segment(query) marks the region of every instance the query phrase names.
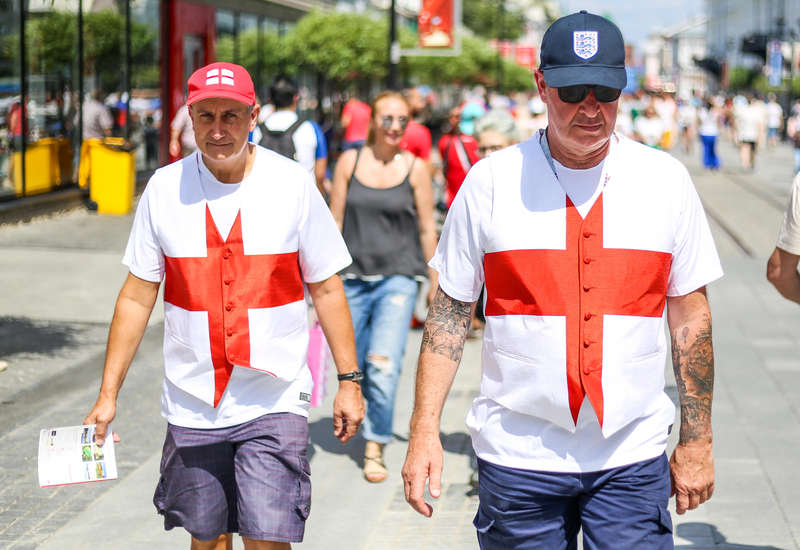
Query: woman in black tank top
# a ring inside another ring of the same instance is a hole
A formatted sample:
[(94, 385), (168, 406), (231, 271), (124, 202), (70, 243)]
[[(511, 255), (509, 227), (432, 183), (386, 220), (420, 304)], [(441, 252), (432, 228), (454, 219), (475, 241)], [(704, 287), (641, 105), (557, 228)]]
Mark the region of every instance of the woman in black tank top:
[(364, 464), (364, 477), (371, 482), (384, 482), (388, 474), (383, 462), (383, 446), (392, 440), (394, 402), (419, 281), (429, 276), (431, 283), (431, 298), (438, 287), (437, 273), (425, 266), (435, 252), (437, 236), (433, 215), (433, 196), (430, 175), (425, 164), (399, 148), (409, 121), (409, 107), (398, 92), (383, 92), (373, 101), (368, 141), (362, 149), (345, 151), (339, 159), (334, 176), (330, 205), (331, 211), (343, 234), (354, 263), (341, 273), (353, 320), (359, 367), (365, 375), (361, 388), (368, 407), (362, 432), (367, 441)]

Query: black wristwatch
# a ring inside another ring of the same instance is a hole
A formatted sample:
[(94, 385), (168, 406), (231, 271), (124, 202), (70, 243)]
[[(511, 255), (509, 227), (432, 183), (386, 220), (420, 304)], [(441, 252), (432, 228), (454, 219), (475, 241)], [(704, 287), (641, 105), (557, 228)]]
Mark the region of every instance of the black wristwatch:
[(359, 370), (357, 370), (344, 374), (337, 374), (338, 381), (347, 381), (345, 380), (359, 381), (364, 378), (363, 372)]

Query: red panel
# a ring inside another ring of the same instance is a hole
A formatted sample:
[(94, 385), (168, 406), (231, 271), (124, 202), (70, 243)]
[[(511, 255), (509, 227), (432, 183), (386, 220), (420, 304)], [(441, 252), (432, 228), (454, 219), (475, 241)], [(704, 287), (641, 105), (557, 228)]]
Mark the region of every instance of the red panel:
[[(170, 120), (184, 103), (184, 86), (190, 75), (184, 75), (184, 36), (188, 34), (203, 37), (205, 41), (205, 59), (207, 64), (215, 61), (215, 44), (216, 30), (215, 7), (174, 0), (168, 3), (169, 16), (168, 43), (167, 53), (170, 57), (170, 71), (168, 75), (167, 90), (168, 97), (166, 102), (170, 107), (169, 112)], [(170, 157), (170, 162), (178, 159), (174, 157)], [(169, 122), (165, 121), (168, 127)]]

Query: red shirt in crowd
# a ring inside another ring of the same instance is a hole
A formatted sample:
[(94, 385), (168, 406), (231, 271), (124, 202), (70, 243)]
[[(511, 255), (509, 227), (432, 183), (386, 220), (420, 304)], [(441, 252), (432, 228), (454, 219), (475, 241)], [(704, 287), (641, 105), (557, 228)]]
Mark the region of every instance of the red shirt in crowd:
[(405, 132), (403, 140), (400, 145), (400, 148), (410, 152), (425, 161), (429, 160), (432, 147), (432, 137), (430, 131), (424, 126), (412, 120), (411, 120)]
[(445, 201), (448, 209), (452, 203), (469, 170), (478, 160), (477, 154), (478, 142), (474, 137), (463, 134), (453, 135), (447, 134), (440, 139), (438, 146), (443, 162), (444, 175), (447, 183), (445, 194)]
[(371, 108), (365, 103), (358, 100), (348, 101), (345, 105), (342, 112), (342, 119), (350, 117), (350, 122), (345, 130), (344, 141), (347, 142), (366, 140), (371, 112)]

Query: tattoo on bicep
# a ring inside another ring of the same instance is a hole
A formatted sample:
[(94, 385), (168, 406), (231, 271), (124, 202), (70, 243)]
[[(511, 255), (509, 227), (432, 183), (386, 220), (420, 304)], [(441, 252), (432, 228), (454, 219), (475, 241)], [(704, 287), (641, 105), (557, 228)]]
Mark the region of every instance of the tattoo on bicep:
[(711, 406), (713, 395), (714, 373), (714, 361), (712, 341), (711, 318), (706, 316), (693, 342), (688, 337), (688, 327), (684, 327), (681, 337), (676, 330), (672, 336), (672, 353), (673, 365), (680, 402), (681, 416), (680, 443), (683, 443), (709, 437), (711, 432)]
[(470, 321), (471, 303), (459, 301), (447, 296), (439, 287), (433, 301), (430, 305), (422, 339), (421, 353), (429, 352), (439, 354), (457, 362), (461, 360), (465, 340)]

